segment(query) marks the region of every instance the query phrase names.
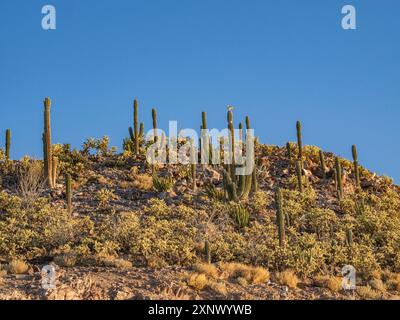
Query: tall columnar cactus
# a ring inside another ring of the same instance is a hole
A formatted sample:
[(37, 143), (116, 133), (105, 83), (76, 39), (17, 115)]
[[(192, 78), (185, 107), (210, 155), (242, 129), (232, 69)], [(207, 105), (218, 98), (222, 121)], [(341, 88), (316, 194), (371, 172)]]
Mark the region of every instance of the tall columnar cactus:
[(336, 157), (335, 160), (336, 177), (337, 181), (337, 185), (338, 199), (341, 200), (343, 196), (343, 192), (342, 177), (342, 169), (340, 161), (338, 157)]
[(296, 125), (297, 133), (298, 152), (298, 159), (300, 162), (301, 168), (303, 168), (303, 152), (302, 135), (302, 126), (300, 121), (297, 121)]
[(134, 151), (136, 155), (139, 153), (139, 130), (138, 111), (138, 102), (135, 98), (134, 103)]
[(6, 146), (5, 151), (6, 160), (10, 160), (10, 156), (11, 140), (11, 131), (12, 130), (8, 129), (6, 131), (6, 144), (5, 142)]
[(154, 134), (154, 142), (157, 142), (157, 114), (156, 109), (153, 108), (152, 111), (152, 119)]
[(353, 233), (351, 229), (347, 229), (346, 234), (346, 242), (348, 246), (352, 246), (353, 244)]
[(211, 252), (210, 245), (208, 240), (205, 240), (204, 248), (205, 258), (206, 261), (209, 265), (211, 262)]
[(326, 180), (326, 166), (324, 154), (322, 150), (319, 150), (319, 154), (321, 169), (323, 179)]
[(66, 196), (67, 208), (67, 212), (70, 214), (68, 215), (72, 215), (72, 189), (71, 176), (72, 175), (68, 174), (66, 176)]
[(52, 183), (53, 187), (55, 187), (57, 182), (58, 166), (58, 158), (53, 156), (52, 163), (52, 179), (53, 179)]
[(131, 140), (131, 141), (133, 144), (135, 140), (134, 136), (134, 133), (132, 127), (129, 127), (129, 136)]
[(289, 175), (291, 170), (292, 156), (292, 152), (290, 142), (287, 142), (286, 144), (286, 148), (288, 160), (288, 169)]
[(236, 185), (232, 180), (229, 174), (224, 170), (223, 171), (223, 183), (226, 194), (229, 201), (237, 201), (238, 199), (236, 189)]
[(47, 183), (50, 188), (53, 188), (53, 179), (52, 175), (53, 171), (52, 168), (52, 148), (51, 131), (50, 110), (51, 106), (51, 102), (50, 98), (46, 97), (44, 101), (44, 132), (43, 136), (44, 150), (44, 162), (45, 176)]
[(229, 171), (230, 171), (232, 181), (235, 182), (236, 177), (235, 174), (235, 139), (234, 132), (233, 115), (232, 106), (228, 108), (227, 118), (228, 122), (229, 138), (230, 147), (231, 147), (229, 151), (231, 156), (230, 158), (231, 162), (229, 167), (230, 167)]
[[(253, 184), (252, 182), (253, 178), (253, 173), (256, 169), (255, 168), (255, 164), (254, 157), (253, 159), (249, 159), (254, 162), (253, 163), (254, 167), (252, 173), (248, 175), (245, 176), (244, 186), (244, 190), (242, 196), (240, 197), (246, 200), (252, 188)], [(250, 125), (250, 121), (249, 117), (246, 116), (246, 139), (247, 137), (247, 130), (249, 130), (251, 129)]]
[(296, 172), (298, 184), (298, 188), (300, 193), (304, 192), (303, 191), (303, 187), (302, 174), (302, 168), (300, 160), (296, 161)]
[(207, 129), (207, 125), (206, 112), (202, 112), (202, 127), (205, 131)]
[(193, 191), (196, 191), (196, 181), (197, 169), (196, 171), (197, 165), (197, 154), (193, 139), (191, 139), (190, 142), (191, 148), (190, 155), (191, 173), (192, 181), (192, 185)]
[(352, 154), (354, 162), (354, 170), (355, 180), (356, 188), (360, 188), (360, 178), (359, 169), (358, 158), (357, 149), (355, 145), (353, 145), (352, 148)]
[(276, 207), (276, 220), (278, 231), (279, 241), (279, 245), (282, 247), (286, 246), (285, 245), (285, 216), (283, 212), (282, 199), (282, 193), (280, 188), (279, 187), (276, 191), (275, 197)]
[(140, 140), (143, 139), (144, 133), (144, 124), (142, 121), (140, 124), (139, 136)]

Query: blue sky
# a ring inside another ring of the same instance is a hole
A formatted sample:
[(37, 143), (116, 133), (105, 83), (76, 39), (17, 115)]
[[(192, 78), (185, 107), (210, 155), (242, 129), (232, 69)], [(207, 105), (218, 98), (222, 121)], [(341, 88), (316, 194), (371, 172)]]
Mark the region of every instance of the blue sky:
[[(42, 101), (46, 95), (53, 99), (52, 116), (54, 142), (69, 143), (78, 148), (87, 137), (110, 136), (112, 145), (120, 146), (132, 121), (132, 101), (136, 96), (140, 103), (140, 117), (148, 129), (151, 124), (151, 107), (157, 107), (160, 127), (166, 128), (168, 120), (177, 120), (180, 127), (200, 128), (201, 111), (208, 111), (208, 126), (218, 128), (225, 126), (227, 104), (235, 105), (235, 122), (249, 115), (256, 133), (264, 143), (282, 145), (295, 139), (295, 121), (303, 121), (304, 141), (351, 159), (351, 144), (358, 145), (360, 162), (373, 171), (391, 176), (400, 181), (398, 166), (400, 151), (398, 146), (400, 106), (400, 2), (396, 0), (329, 1), (313, 0), (240, 0), (186, 0), (106, 1), (50, 0), (44, 1), (0, 0), (0, 138), (2, 142), (6, 128), (12, 128), (12, 158), (19, 158), (25, 154), (41, 157)], [(57, 8), (57, 31), (44, 31), (41, 27), (41, 7), (48, 3)], [(341, 25), (341, 8), (348, 3), (357, 8), (357, 30), (342, 30)]]

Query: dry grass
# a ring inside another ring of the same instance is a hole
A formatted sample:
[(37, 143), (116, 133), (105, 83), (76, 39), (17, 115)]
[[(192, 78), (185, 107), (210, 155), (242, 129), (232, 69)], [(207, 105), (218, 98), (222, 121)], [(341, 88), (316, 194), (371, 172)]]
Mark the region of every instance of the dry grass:
[(209, 288), (216, 293), (221, 295), (226, 296), (228, 292), (225, 284), (220, 282), (213, 281), (209, 281), (207, 287)]
[(208, 284), (208, 280), (205, 274), (201, 274), (195, 273), (190, 276), (188, 280), (188, 285), (194, 289), (199, 291), (205, 288)]
[(375, 279), (370, 280), (369, 283), (369, 284), (371, 287), (379, 292), (384, 293), (386, 292), (386, 287), (382, 280), (373, 278)]
[(54, 263), (62, 267), (74, 267), (77, 259), (75, 254), (71, 253), (65, 253), (54, 257)]
[(130, 261), (118, 258), (111, 256), (102, 256), (100, 259), (100, 263), (106, 267), (116, 268), (121, 269), (128, 269), (132, 268), (132, 264)]
[(25, 274), (27, 273), (29, 269), (29, 265), (24, 261), (19, 259), (15, 259), (11, 261), (8, 266), (8, 271), (12, 274)]
[[(247, 283), (255, 284), (259, 284), (264, 283), (268, 281), (270, 277), (268, 270), (261, 267), (255, 267), (246, 265), (239, 263), (221, 263), (220, 267), (222, 271), (227, 273), (229, 277), (238, 280), (238, 278), (242, 278), (246, 280)], [(243, 284), (245, 282), (241, 281)]]
[(289, 270), (284, 270), (286, 271), (278, 272), (275, 275), (276, 280), (282, 285), (284, 285), (292, 289), (297, 288), (299, 281), (296, 275), (293, 271)]
[(200, 274), (204, 274), (209, 277), (212, 278), (217, 279), (218, 277), (218, 269), (214, 266), (216, 265), (204, 263), (202, 263), (194, 265), (193, 269), (198, 273)]
[(317, 286), (324, 288), (328, 288), (330, 291), (335, 292), (339, 292), (342, 288), (342, 278), (333, 276), (319, 276), (314, 279), (314, 284)]
[(377, 291), (373, 289), (368, 285), (367, 286), (363, 286), (357, 287), (357, 292), (359, 296), (363, 299), (372, 300), (376, 300), (381, 298), (381, 294)]

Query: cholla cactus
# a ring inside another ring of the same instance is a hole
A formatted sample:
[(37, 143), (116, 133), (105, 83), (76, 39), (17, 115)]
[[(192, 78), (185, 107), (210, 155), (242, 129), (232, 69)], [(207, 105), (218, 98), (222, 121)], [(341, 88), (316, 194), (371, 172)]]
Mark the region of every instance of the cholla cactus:
[(283, 212), (282, 199), (282, 193), (280, 188), (279, 187), (276, 191), (275, 197), (276, 207), (276, 220), (278, 231), (279, 241), (279, 245), (282, 247), (286, 246), (285, 245), (285, 216)]
[(360, 188), (360, 180), (359, 169), (358, 158), (357, 149), (355, 145), (353, 145), (352, 148), (352, 154), (354, 162), (354, 172), (356, 188)]
[(8, 129), (6, 131), (6, 137), (5, 150), (5, 154), (6, 160), (10, 160), (10, 156), (11, 140), (11, 131), (12, 130)]
[(44, 160), (44, 164), (45, 176), (47, 183), (50, 188), (53, 188), (53, 181), (54, 181), (52, 176), (53, 172), (52, 165), (53, 160), (52, 159), (52, 150), (51, 133), (50, 110), (51, 106), (51, 102), (50, 98), (46, 97), (44, 101), (44, 127), (43, 140)]
[(65, 186), (66, 188), (66, 196), (67, 208), (67, 212), (70, 214), (68, 215), (72, 215), (72, 189), (71, 176), (72, 175), (68, 174), (66, 176)]

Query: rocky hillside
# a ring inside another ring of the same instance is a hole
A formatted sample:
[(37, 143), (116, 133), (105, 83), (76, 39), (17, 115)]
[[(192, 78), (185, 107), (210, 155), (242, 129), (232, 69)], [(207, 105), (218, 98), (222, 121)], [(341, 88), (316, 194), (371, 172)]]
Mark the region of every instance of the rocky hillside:
[[(0, 256), (1, 262), (0, 299), (76, 298), (81, 299), (262, 299), (397, 298), (400, 288), (400, 190), (388, 177), (380, 177), (359, 166), (359, 177), (355, 176), (354, 162), (337, 158), (331, 153), (322, 153), (317, 147), (305, 146), (301, 149), (303, 164), (298, 167), (299, 149), (297, 144), (291, 143), (285, 148), (256, 144), (257, 167), (247, 195), (232, 197), (229, 185), (237, 182), (227, 178), (225, 168), (218, 165), (167, 165), (149, 166), (142, 151), (137, 155), (127, 147), (123, 154), (116, 154), (106, 139), (88, 140), (81, 150), (70, 150), (69, 145), (53, 145), (52, 153), (57, 162), (51, 189), (44, 178), (42, 161), (25, 158), (18, 161), (7, 160), (1, 153), (0, 230)], [(45, 291), (41, 286), (41, 267), (50, 264), (56, 266), (57, 288)], [(341, 270), (344, 265), (352, 265), (356, 269), (357, 290), (343, 291)]]

